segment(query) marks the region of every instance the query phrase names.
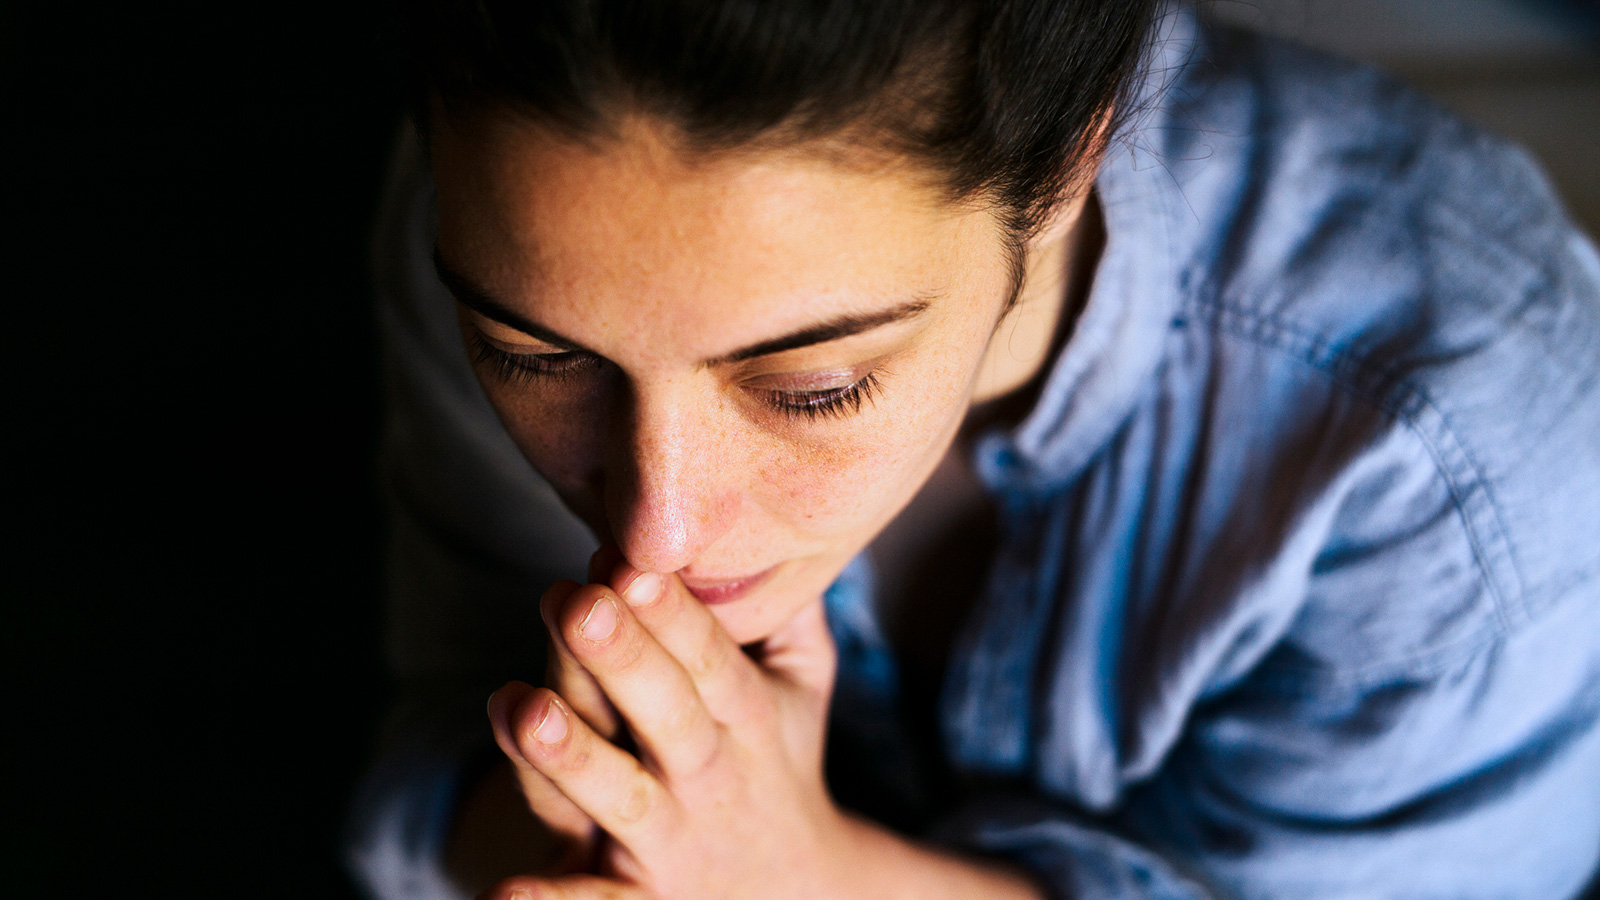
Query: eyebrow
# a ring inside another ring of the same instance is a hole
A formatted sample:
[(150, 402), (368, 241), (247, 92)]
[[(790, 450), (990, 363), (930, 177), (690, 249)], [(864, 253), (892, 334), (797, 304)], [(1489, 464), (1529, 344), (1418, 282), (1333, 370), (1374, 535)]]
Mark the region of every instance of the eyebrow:
[(432, 254), (432, 262), (439, 279), (461, 304), (484, 317), (522, 332), (530, 336), (568, 351), (593, 352), (529, 320), (497, 301), (447, 264), (436, 247)]
[[(920, 296), (894, 307), (870, 313), (848, 314), (781, 336), (760, 342), (708, 361), (706, 365), (715, 367), (840, 339), (862, 333), (919, 315), (930, 307), (933, 297)], [(567, 351), (594, 353), (583, 346), (525, 318), (491, 296), (447, 264), (436, 247), (432, 255), (434, 267), (440, 280), (462, 305), (487, 318)]]

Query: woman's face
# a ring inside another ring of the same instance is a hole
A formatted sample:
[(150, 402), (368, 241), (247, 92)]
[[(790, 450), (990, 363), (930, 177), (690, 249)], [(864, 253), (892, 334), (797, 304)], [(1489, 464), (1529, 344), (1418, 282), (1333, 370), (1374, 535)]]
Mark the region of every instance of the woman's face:
[(968, 409), (1012, 283), (1002, 232), (992, 212), (948, 205), (907, 166), (852, 166), (806, 147), (713, 157), (684, 155), (664, 130), (638, 120), (592, 146), (563, 140), (509, 118), (484, 117), (437, 126), (431, 139), (439, 207), (438, 256), (442, 276), (458, 297), (461, 325), (486, 395), (523, 453), (597, 535), (612, 537), (635, 568), (679, 575), (740, 643), (766, 638), (812, 601), (911, 499), (947, 450)]

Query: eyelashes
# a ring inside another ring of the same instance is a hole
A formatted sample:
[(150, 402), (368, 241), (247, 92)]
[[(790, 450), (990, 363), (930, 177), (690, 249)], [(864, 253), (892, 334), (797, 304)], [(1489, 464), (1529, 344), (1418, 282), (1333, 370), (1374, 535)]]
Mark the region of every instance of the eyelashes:
[(763, 391), (764, 399), (770, 406), (784, 413), (814, 419), (832, 416), (839, 417), (859, 413), (863, 405), (874, 399), (881, 387), (877, 372), (871, 372), (857, 382), (842, 388), (820, 391), (797, 392)]
[(539, 378), (564, 380), (600, 366), (600, 361), (589, 354), (571, 351), (547, 354), (514, 354), (494, 346), (474, 332), (469, 338), (475, 361), (486, 367), (500, 380), (516, 386), (524, 386)]
[[(603, 362), (590, 354), (575, 351), (546, 354), (521, 354), (511, 353), (494, 346), (477, 334), (472, 334), (469, 341), (474, 359), (501, 381), (516, 386), (525, 386), (535, 381), (564, 381), (600, 367)], [(756, 392), (768, 407), (787, 415), (813, 420), (857, 414), (879, 394), (881, 387), (880, 374), (874, 370), (849, 386), (819, 391), (795, 391), (761, 390)]]

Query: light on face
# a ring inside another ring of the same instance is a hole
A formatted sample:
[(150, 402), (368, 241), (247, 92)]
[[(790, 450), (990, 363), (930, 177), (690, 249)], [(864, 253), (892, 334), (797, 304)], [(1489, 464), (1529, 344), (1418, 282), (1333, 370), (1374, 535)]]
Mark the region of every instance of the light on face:
[(493, 120), (436, 132), (433, 150), (439, 213), (439, 271), (460, 302), (463, 331), (485, 391), (516, 443), (579, 515), (642, 568), (716, 580), (774, 571), (750, 600), (717, 609), (730, 629), (758, 632), (821, 591), (904, 505), (939, 461), (962, 420), (990, 336), (1009, 288), (1010, 265), (993, 215), (945, 207), (921, 182), (876, 170), (858, 171), (796, 152), (715, 160), (687, 159), (660, 133), (640, 132), (596, 147), (563, 143), (524, 125)]

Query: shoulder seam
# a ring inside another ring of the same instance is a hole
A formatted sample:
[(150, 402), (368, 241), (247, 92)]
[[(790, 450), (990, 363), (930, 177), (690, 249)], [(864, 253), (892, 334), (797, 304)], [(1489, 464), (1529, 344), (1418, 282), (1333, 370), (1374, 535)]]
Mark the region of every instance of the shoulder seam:
[(1426, 447), (1462, 521), (1477, 566), (1494, 601), (1501, 630), (1511, 630), (1530, 618), (1524, 602), (1524, 583), (1511, 552), (1504, 519), (1482, 468), (1457, 434), (1449, 418), (1427, 391), (1391, 366), (1379, 366), (1340, 345), (1292, 323), (1218, 299), (1190, 294), (1188, 305), (1195, 316), (1221, 332), (1282, 352), (1318, 371), (1352, 397), (1390, 414), (1409, 428)]

